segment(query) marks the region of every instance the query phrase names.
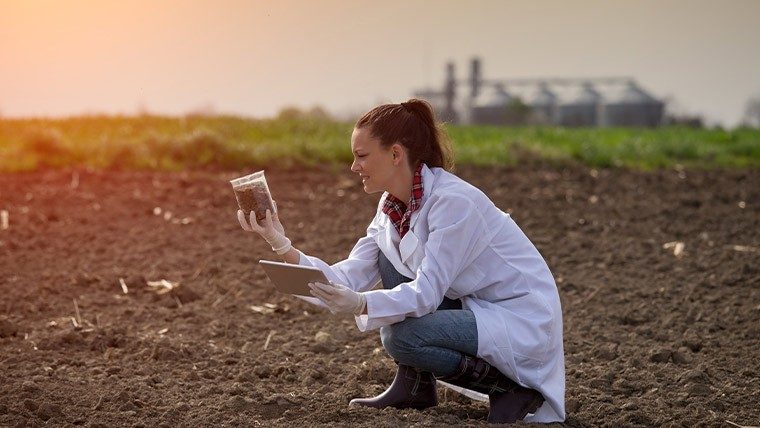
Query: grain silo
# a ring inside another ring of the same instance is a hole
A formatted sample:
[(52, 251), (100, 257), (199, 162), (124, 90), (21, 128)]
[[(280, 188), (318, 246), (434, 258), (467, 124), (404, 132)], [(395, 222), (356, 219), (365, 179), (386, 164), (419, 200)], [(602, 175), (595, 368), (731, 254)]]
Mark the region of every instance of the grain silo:
[[(446, 80), (441, 88), (416, 91), (416, 97), (429, 100), (442, 120), (453, 123), (507, 125), (554, 125), (574, 127), (583, 126), (657, 126), (661, 124), (664, 108), (663, 102), (646, 93), (629, 77), (564, 78), (555, 77), (502, 79), (483, 79), (480, 58), (473, 58), (470, 63), (469, 76), (465, 79), (456, 79), (454, 63), (446, 63)], [(458, 85), (469, 85), (469, 93), (457, 95)]]
[(508, 123), (508, 107), (517, 100), (500, 84), (495, 84), (489, 90), (481, 92), (473, 99), (470, 110), (470, 122), (474, 124), (481, 124), (498, 125)]
[(664, 104), (660, 101), (651, 96), (644, 91), (634, 82), (630, 81), (619, 95), (611, 99), (604, 103), (604, 112), (602, 124), (605, 126), (630, 126), (653, 127), (659, 126), (663, 115)]
[(598, 91), (595, 89), (591, 83), (586, 82), (581, 86), (580, 91), (576, 96), (560, 104), (558, 108), (558, 119), (557, 123), (562, 126), (574, 127), (591, 126), (598, 126), (599, 111), (602, 98)]
[(536, 124), (547, 125), (554, 124), (557, 119), (558, 111), (558, 98), (556, 94), (550, 90), (546, 82), (541, 82), (538, 86), (537, 90), (530, 99), (528, 104), (532, 108), (531, 123)]

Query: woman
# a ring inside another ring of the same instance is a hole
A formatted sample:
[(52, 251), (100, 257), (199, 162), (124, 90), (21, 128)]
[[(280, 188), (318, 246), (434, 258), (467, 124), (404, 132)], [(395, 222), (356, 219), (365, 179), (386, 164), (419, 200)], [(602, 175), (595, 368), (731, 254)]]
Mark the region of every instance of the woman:
[[(286, 262), (319, 267), (332, 284), (309, 284), (316, 299), (304, 298), (338, 313), (353, 313), (360, 331), (379, 329), (383, 346), (399, 366), (391, 387), (377, 397), (351, 400), (351, 405), (423, 409), (437, 404), (436, 379), (489, 395), (489, 423), (513, 422), (524, 418), (528, 422), (564, 421), (564, 364), (560, 300), (553, 277), (541, 255), (507, 213), (497, 208), (483, 192), (449, 172), (452, 163), (449, 149), (435, 123), (431, 107), (424, 101), (413, 99), (403, 103), (381, 105), (366, 113), (356, 124), (351, 139), (354, 161), (350, 169), (360, 175), (366, 193), (384, 192), (366, 235), (358, 241), (347, 259), (331, 266), (317, 258), (305, 255), (292, 246), (276, 213), (269, 213), (260, 226), (252, 213), (248, 223), (242, 211), (237, 212), (242, 229), (258, 232)], [(384, 289), (372, 289), (381, 279)]]

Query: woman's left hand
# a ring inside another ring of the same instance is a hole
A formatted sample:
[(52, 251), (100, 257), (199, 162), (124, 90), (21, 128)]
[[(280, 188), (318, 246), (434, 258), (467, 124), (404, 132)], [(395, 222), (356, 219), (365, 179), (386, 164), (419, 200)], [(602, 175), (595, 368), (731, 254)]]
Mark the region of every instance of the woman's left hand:
[(366, 297), (361, 293), (356, 292), (345, 286), (340, 284), (325, 284), (316, 282), (314, 283), (309, 283), (312, 295), (318, 298), (326, 305), (333, 314), (338, 313), (352, 313), (359, 316), (363, 311), (366, 304)]

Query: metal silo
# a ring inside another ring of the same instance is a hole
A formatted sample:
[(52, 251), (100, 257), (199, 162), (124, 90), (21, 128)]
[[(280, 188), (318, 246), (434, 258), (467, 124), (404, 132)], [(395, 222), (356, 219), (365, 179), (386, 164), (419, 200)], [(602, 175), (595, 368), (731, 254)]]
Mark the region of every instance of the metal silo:
[(630, 81), (619, 96), (604, 104), (604, 119), (603, 124), (606, 126), (630, 126), (653, 127), (660, 125), (663, 114), (664, 104), (645, 92), (635, 82)]
[(508, 108), (516, 99), (500, 84), (495, 84), (490, 90), (482, 92), (474, 99), (471, 106), (470, 119), (471, 123), (476, 124), (483, 124), (498, 125), (508, 123)]
[(576, 96), (569, 100), (560, 104), (558, 108), (558, 125), (571, 127), (592, 126), (596, 126), (599, 122), (599, 111), (602, 98), (598, 91), (594, 88), (592, 84), (587, 82), (582, 85), (580, 91)]
[(531, 123), (546, 125), (556, 124), (558, 117), (558, 98), (556, 94), (550, 90), (546, 82), (542, 82), (538, 85), (538, 89), (530, 100), (529, 104), (532, 109), (532, 114)]

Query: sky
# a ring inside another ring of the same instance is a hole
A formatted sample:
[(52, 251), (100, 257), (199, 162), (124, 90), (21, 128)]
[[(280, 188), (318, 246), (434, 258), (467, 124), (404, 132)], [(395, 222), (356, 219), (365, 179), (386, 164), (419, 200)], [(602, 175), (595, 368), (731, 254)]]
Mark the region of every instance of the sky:
[(703, 115), (709, 123), (733, 126), (741, 120), (747, 99), (760, 94), (760, 0), (703, 1), (699, 0), (586, 0), (404, 1), (270, 0), (0, 0), (0, 117), (57, 117), (84, 114), (133, 114), (141, 112), (175, 115), (204, 111), (255, 117), (270, 117), (286, 106), (308, 108), (318, 104), (339, 115), (357, 114), (381, 102), (398, 102), (409, 98), (418, 87), (443, 85), (445, 62), (454, 61), (458, 77), (465, 79), (472, 56), (481, 57), (484, 78), (560, 77), (571, 78), (630, 76), (655, 97), (669, 100), (675, 113)]

